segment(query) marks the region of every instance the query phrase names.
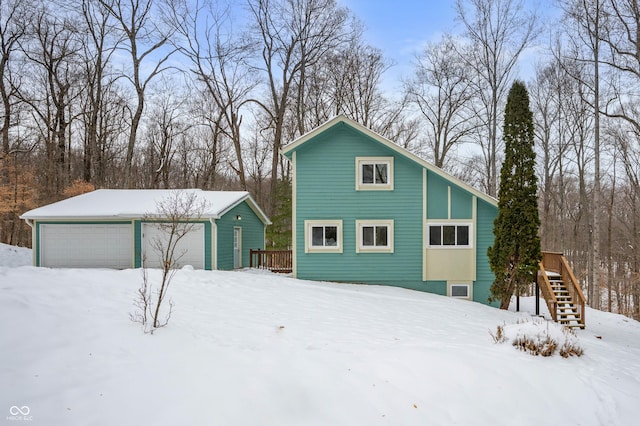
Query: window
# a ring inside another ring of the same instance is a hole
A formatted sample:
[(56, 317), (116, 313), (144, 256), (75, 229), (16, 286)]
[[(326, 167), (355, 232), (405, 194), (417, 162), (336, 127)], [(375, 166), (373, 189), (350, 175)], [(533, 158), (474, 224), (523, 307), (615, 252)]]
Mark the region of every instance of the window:
[(357, 252), (393, 252), (393, 220), (363, 220), (359, 221), (356, 221), (356, 228), (358, 232), (358, 241)]
[(429, 232), (428, 241), (428, 245), (432, 247), (471, 247), (471, 224), (430, 224), (428, 228)]
[(393, 157), (357, 157), (356, 160), (356, 190), (393, 190)]
[(318, 220), (305, 221), (305, 252), (325, 252), (342, 253), (342, 220), (330, 220), (326, 221)]
[(448, 296), (455, 298), (467, 299), (471, 299), (471, 284), (465, 283), (448, 283)]

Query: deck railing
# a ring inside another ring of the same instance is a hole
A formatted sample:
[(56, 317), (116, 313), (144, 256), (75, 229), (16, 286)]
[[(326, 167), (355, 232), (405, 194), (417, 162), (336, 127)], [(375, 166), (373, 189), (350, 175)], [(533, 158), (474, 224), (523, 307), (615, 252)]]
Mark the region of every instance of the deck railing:
[[(560, 275), (568, 292), (576, 306), (578, 310), (582, 324), (585, 324), (585, 308), (586, 300), (579, 283), (573, 273), (565, 256), (561, 253), (547, 252), (543, 252), (543, 259), (540, 265), (540, 272), (538, 278), (539, 283), (547, 304), (551, 303), (557, 305), (557, 301), (553, 295), (548, 277), (546, 271), (554, 272)], [(552, 292), (550, 298), (546, 292)], [(554, 320), (557, 320), (553, 312)], [(552, 306), (549, 306), (549, 310), (551, 311)]]
[(250, 267), (252, 268), (267, 269), (273, 272), (282, 273), (291, 273), (293, 263), (292, 250), (272, 250), (250, 249)]

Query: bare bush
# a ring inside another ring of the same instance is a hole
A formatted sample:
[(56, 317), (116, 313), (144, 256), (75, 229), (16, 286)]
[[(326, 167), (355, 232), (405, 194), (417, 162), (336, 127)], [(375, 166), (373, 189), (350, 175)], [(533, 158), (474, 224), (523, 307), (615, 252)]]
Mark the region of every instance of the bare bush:
[(552, 356), (555, 352), (558, 345), (556, 341), (549, 336), (543, 337), (539, 336), (533, 337), (525, 335), (523, 336), (518, 336), (513, 342), (513, 346), (532, 355), (540, 355), (545, 357)]
[(130, 315), (131, 320), (141, 324), (145, 333), (152, 333), (156, 329), (167, 325), (173, 311), (174, 304), (172, 300), (168, 299), (168, 310), (163, 310), (163, 305), (180, 260), (186, 254), (177, 250), (178, 244), (187, 234), (192, 231), (207, 207), (206, 201), (199, 199), (196, 191), (173, 191), (165, 198), (158, 202), (156, 212), (145, 217), (145, 221), (154, 223), (161, 231), (160, 235), (153, 240), (152, 246), (155, 253), (159, 256), (161, 275), (160, 285), (154, 285), (144, 264), (147, 260), (145, 255), (142, 271), (143, 280), (134, 300), (135, 312)]
[(547, 321), (541, 320), (518, 319), (516, 324), (508, 325), (498, 325), (495, 332), (489, 331), (494, 343), (503, 343), (511, 340), (514, 347), (520, 350), (527, 352), (532, 355), (547, 357), (553, 356), (557, 351), (564, 359), (573, 356), (581, 356), (585, 353), (583, 349), (578, 343), (577, 336), (574, 330), (566, 327), (562, 327), (561, 332), (558, 326)]
[(506, 341), (506, 337), (504, 333), (504, 325), (498, 325), (495, 333), (493, 333), (490, 329), (489, 333), (493, 339), (494, 343), (502, 343)]

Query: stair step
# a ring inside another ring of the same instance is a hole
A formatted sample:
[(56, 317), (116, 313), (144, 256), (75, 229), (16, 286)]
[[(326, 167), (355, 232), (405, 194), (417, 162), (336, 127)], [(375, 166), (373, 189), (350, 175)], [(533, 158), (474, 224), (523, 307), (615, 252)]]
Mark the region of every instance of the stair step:
[(579, 328), (584, 329), (585, 327), (583, 323), (566, 323), (560, 322), (561, 325), (571, 328)]
[(567, 314), (561, 314), (557, 315), (560, 317), (558, 319), (560, 322), (565, 321), (576, 321), (581, 322), (581, 318), (579, 315)]

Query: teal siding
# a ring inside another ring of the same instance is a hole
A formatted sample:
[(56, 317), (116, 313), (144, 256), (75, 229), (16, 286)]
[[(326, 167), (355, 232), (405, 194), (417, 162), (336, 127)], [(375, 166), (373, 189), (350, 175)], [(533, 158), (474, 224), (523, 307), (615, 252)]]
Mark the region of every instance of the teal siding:
[(33, 248), (31, 249), (35, 250), (35, 266), (41, 266), (40, 263), (40, 223), (36, 221), (34, 221), (35, 227), (35, 243)]
[(447, 295), (447, 282), (445, 281), (427, 281), (426, 284), (426, 291), (440, 295), (445, 296)]
[[(295, 147), (295, 253), (297, 277), (302, 279), (375, 284), (397, 286), (443, 295), (447, 294), (447, 281), (423, 281), (423, 228), (425, 220), (473, 220), (474, 192), (427, 168), (427, 212), (423, 212), (423, 174), (426, 166), (395, 150), (344, 122), (338, 122)], [(477, 270), (474, 285), (474, 300), (486, 304), (493, 278), (486, 253), (493, 240), (493, 221), (498, 209), (489, 202), (477, 198), (476, 260)], [(379, 191), (356, 190), (356, 157), (394, 157), (393, 191)], [(356, 220), (394, 220), (394, 253), (357, 253), (357, 237)], [(305, 224), (307, 220), (342, 220), (342, 253), (306, 253)], [(293, 151), (288, 151), (286, 155), (292, 160)]]
[[(346, 125), (337, 125), (318, 136), (316, 141), (303, 145), (296, 155), (297, 198), (296, 249), (298, 277), (307, 279), (412, 286), (425, 286), (422, 282), (422, 168), (412, 161)], [(356, 191), (356, 158), (367, 156), (394, 156), (394, 191)], [(304, 220), (326, 220), (341, 219), (343, 223), (343, 253), (305, 253), (305, 237)], [(366, 219), (394, 220), (394, 253), (356, 253), (356, 221)]]
[[(497, 214), (497, 207), (489, 204), (482, 200), (478, 200), (477, 205), (477, 235), (476, 254), (477, 258), (476, 263), (477, 267), (476, 278), (474, 285), (473, 295), (474, 301), (487, 304), (490, 293), (490, 287), (495, 277), (490, 268), (489, 260), (487, 254), (488, 248), (494, 243), (493, 226), (493, 222)], [(498, 307), (498, 302), (491, 304)]]
[(142, 220), (135, 220), (134, 223), (134, 268), (141, 268), (142, 266)]
[(205, 270), (212, 270), (212, 225), (210, 221), (205, 221), (204, 226), (205, 239), (204, 254), (205, 258), (204, 267)]
[(448, 219), (448, 188), (450, 184), (447, 180), (428, 170), (427, 177), (427, 219)]
[[(238, 227), (242, 228), (242, 267), (248, 267), (250, 260), (249, 250), (254, 249), (265, 248), (264, 244), (264, 229), (265, 225), (249, 206), (246, 201), (244, 201), (229, 211), (221, 218), (216, 221), (217, 231), (217, 268), (221, 270), (232, 270), (234, 266), (233, 261), (233, 248), (234, 228)], [(236, 219), (237, 215), (241, 216), (241, 220)]]
[(451, 185), (451, 219), (472, 219), (473, 215), (473, 198), (471, 194), (456, 186)]

